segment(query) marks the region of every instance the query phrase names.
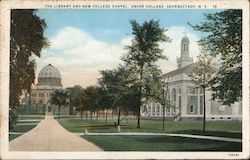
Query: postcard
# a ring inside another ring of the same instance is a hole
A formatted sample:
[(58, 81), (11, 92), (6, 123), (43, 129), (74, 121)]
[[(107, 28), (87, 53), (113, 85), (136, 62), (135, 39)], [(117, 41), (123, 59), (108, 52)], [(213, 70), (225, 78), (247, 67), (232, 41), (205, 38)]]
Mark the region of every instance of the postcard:
[(234, 1), (230, 0), (211, 1), (189, 0), (171, 1), (173, 0), (145, 1), (136, 0), (126, 1), (100, 0), (93, 1), (87, 0), (40, 0), (36, 1), (26, 0), (2, 0), (0, 8), (1, 12), (0, 52), (1, 126), (1, 159), (163, 159), (249, 159), (249, 94), (249, 1), (245, 0)]

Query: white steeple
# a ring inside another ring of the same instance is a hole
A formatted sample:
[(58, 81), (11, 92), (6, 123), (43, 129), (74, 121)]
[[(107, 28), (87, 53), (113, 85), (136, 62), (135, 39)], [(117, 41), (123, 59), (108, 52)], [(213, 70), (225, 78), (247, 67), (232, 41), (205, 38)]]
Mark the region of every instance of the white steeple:
[(186, 35), (182, 38), (181, 43), (181, 57), (179, 58), (177, 58), (177, 68), (180, 68), (188, 65), (192, 63), (193, 63), (193, 58), (190, 57), (189, 52), (189, 43), (190, 43), (188, 38)]

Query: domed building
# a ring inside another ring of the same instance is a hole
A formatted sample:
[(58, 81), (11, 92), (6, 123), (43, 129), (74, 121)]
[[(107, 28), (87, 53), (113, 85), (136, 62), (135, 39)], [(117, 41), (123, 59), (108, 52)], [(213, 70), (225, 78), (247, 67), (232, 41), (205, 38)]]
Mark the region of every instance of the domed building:
[(61, 78), (61, 74), (59, 70), (55, 67), (52, 65), (50, 64), (46, 66), (42, 68), (42, 69), (39, 73), (38, 78), (38, 82), (34, 88), (33, 90), (32, 88), (30, 99), (30, 103), (36, 105), (47, 105), (53, 91), (57, 89), (62, 89)]
[(42, 89), (58, 89), (62, 88), (61, 81), (61, 75), (58, 69), (53, 66), (53, 65), (50, 64), (46, 66), (39, 72), (37, 88)]

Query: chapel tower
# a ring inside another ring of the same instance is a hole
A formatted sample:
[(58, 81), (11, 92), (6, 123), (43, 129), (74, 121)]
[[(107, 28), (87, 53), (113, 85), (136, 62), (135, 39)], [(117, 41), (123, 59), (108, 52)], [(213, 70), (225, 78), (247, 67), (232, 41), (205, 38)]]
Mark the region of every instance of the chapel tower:
[(186, 35), (182, 38), (181, 43), (181, 57), (177, 58), (177, 68), (181, 68), (188, 65), (193, 63), (193, 59), (194, 58), (190, 57), (189, 52), (189, 42), (190, 44), (188, 37)]

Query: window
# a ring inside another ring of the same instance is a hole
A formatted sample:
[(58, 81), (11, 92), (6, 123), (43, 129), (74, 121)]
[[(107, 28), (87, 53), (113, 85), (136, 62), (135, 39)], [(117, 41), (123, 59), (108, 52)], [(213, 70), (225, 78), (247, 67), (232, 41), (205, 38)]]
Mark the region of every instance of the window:
[(188, 95), (187, 98), (188, 113), (193, 113), (198, 114), (197, 111), (197, 109), (199, 105), (197, 104), (199, 104), (198, 101), (198, 96), (191, 95), (193, 96)]
[(200, 94), (203, 94), (203, 88), (199, 88), (200, 92)]
[(157, 115), (161, 114), (160, 113), (160, 106), (158, 104), (157, 109)]
[(181, 104), (182, 106), (181, 101), (181, 96), (179, 96), (179, 107), (181, 110)]
[(173, 102), (176, 102), (176, 89), (174, 87), (172, 90), (172, 98)]
[(151, 112), (151, 107), (149, 106), (147, 106), (146, 110), (147, 114), (149, 114), (150, 116)]
[(156, 107), (152, 106), (152, 115), (155, 115), (155, 108)]
[(198, 92), (198, 87), (188, 87), (187, 89), (187, 93), (190, 94), (197, 94)]
[(43, 104), (43, 101), (41, 100), (40, 99), (39, 104)]
[(181, 88), (179, 88), (179, 94), (181, 94)]
[(203, 96), (200, 96), (200, 114), (203, 114), (203, 103), (204, 105), (203, 100)]
[(224, 111), (226, 110), (226, 106), (224, 105), (220, 106), (219, 107), (219, 111), (225, 112)]
[(183, 44), (183, 51), (187, 51), (187, 45), (185, 44)]
[(192, 106), (190, 106), (190, 113), (193, 113), (194, 111), (194, 107)]

